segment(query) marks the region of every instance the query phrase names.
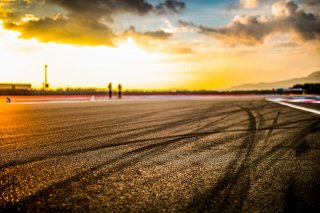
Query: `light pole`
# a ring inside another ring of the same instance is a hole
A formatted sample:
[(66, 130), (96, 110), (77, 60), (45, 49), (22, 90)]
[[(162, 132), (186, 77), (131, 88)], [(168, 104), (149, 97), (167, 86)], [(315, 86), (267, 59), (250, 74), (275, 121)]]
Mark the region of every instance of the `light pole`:
[(49, 85), (47, 79), (47, 71), (48, 65), (45, 65), (45, 71), (44, 69), (45, 73), (45, 77), (43, 85), (43, 89), (45, 90), (49, 88)]

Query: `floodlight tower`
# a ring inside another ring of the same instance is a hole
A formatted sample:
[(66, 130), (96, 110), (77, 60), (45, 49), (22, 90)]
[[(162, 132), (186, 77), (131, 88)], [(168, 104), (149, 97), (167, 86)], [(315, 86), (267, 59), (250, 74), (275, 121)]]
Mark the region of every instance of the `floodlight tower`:
[(48, 89), (49, 85), (47, 79), (47, 71), (48, 65), (45, 64), (45, 70), (44, 68), (45, 74), (45, 80), (44, 78), (43, 88), (44, 90)]

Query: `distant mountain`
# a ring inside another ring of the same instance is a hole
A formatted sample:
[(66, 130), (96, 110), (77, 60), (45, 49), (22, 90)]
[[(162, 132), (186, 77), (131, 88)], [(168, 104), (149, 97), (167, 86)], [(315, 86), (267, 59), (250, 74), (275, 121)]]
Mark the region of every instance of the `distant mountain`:
[(295, 78), (288, 80), (274, 82), (266, 83), (265, 83), (245, 84), (229, 88), (229, 90), (265, 90), (277, 88), (288, 88), (294, 86), (295, 84), (314, 83), (319, 83), (320, 81), (320, 71), (318, 71), (311, 73), (309, 76), (300, 78)]

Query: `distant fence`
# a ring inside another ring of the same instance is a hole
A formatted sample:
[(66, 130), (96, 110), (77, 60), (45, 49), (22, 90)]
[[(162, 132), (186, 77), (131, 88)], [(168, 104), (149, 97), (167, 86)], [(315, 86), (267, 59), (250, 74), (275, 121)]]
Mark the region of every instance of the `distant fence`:
[(7, 95), (32, 95), (32, 91), (28, 90), (14, 90), (10, 89), (8, 90), (0, 89), (0, 95), (4, 96)]

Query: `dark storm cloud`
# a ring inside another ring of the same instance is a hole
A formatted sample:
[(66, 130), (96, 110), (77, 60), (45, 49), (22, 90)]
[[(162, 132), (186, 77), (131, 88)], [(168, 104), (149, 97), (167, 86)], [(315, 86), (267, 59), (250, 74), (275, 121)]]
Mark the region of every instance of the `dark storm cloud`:
[(155, 8), (158, 13), (161, 14), (179, 13), (182, 13), (186, 8), (186, 4), (184, 2), (172, 0), (167, 0), (163, 3), (158, 4)]
[(93, 1), (83, 0), (48, 0), (46, 1), (55, 4), (59, 5), (68, 11), (74, 14), (80, 14), (86, 16), (90, 16), (94, 17), (99, 16), (111, 16), (116, 13), (121, 12), (127, 12), (142, 15), (146, 14), (152, 10), (153, 6), (145, 0), (97, 0)]
[(180, 25), (197, 28), (200, 33), (213, 37), (231, 45), (243, 44), (250, 45), (255, 45), (263, 42), (266, 37), (276, 34), (288, 34), (292, 35), (293, 39), (297, 41), (302, 42), (313, 40), (320, 40), (320, 17), (316, 15), (298, 9), (298, 5), (291, 1), (280, 1), (272, 5), (273, 16), (245, 16), (247, 15), (236, 16), (228, 26), (220, 28), (212, 28), (204, 26), (198, 26), (192, 23), (180, 21)]
[[(152, 12), (158, 14), (161, 12), (165, 13), (180, 13), (185, 7), (184, 2), (168, 0), (155, 6), (151, 4), (146, 0), (18, 0), (16, 1), (0, 1), (0, 19), (3, 20), (3, 26), (8, 29), (19, 31), (22, 38), (36, 38), (41, 41), (46, 42), (52, 41), (60, 43), (64, 43), (82, 45), (105, 45), (112, 46), (115, 35), (110, 27), (115, 15), (120, 15), (124, 13), (129, 13), (141, 16)], [(167, 36), (160, 31), (152, 33), (150, 32), (149, 37), (160, 38)], [(32, 14), (33, 19), (25, 19)]]

